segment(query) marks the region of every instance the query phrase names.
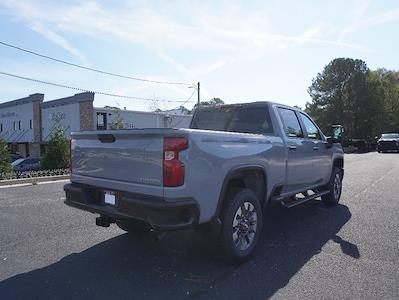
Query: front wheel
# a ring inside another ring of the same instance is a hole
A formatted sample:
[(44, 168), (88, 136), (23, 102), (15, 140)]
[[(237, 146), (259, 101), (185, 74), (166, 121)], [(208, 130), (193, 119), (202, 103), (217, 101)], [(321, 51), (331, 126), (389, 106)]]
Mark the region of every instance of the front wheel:
[(328, 185), (329, 193), (325, 195), (322, 196), (322, 201), (325, 205), (330, 206), (337, 205), (340, 199), (341, 194), (342, 190), (342, 171), (339, 167), (335, 167), (331, 175), (330, 181)]
[(260, 203), (255, 193), (248, 189), (236, 189), (230, 193), (223, 211), (222, 222), (222, 231), (221, 235), (222, 245), (227, 255), (234, 260), (238, 262), (244, 262), (251, 256), (259, 239), (262, 228), (262, 211)]

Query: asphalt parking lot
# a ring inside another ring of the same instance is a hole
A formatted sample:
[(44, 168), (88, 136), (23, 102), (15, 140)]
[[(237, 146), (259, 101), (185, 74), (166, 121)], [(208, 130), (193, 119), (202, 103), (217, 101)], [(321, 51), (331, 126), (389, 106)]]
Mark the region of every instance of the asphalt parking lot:
[(265, 213), (263, 235), (254, 257), (250, 262), (242, 265), (230, 265), (207, 235), (185, 231), (168, 234), (159, 241), (149, 238), (132, 238), (112, 224), (110, 228), (95, 227), (95, 216), (63, 205), (63, 182), (0, 189), (0, 299), (181, 299), (185, 298), (204, 299), (288, 299), (343, 299), (399, 299), (399, 154), (364, 153), (346, 155), (344, 186), (340, 205), (333, 208), (325, 208), (318, 200), (288, 210), (277, 205)]

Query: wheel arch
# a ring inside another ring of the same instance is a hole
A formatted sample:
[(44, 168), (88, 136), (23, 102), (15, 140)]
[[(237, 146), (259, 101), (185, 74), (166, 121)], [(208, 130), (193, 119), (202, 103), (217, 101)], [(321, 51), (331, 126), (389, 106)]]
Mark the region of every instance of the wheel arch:
[(262, 207), (267, 201), (267, 175), (265, 171), (264, 167), (257, 165), (247, 166), (237, 167), (230, 170), (225, 176), (219, 197), (217, 207), (214, 215), (211, 221), (217, 225), (221, 225), (220, 216), (227, 199), (226, 197), (231, 189), (232, 188), (240, 187), (252, 189), (258, 197), (260, 201)]
[(342, 172), (342, 179), (344, 175), (344, 161), (343, 157), (336, 157), (335, 159), (334, 157), (333, 164), (333, 168), (336, 167), (340, 168)]

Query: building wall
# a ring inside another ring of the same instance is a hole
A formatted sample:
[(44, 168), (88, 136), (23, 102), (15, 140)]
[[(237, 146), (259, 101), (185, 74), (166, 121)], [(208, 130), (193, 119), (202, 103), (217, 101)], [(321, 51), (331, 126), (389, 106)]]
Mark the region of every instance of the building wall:
[(191, 122), (192, 116), (190, 115), (166, 115), (166, 126), (164, 127), (171, 128), (189, 128)]
[(35, 143), (39, 143), (40, 145), (42, 138), (42, 122), (41, 107), (42, 103), (40, 102), (36, 102), (32, 104), (33, 113), (32, 111), (33, 117), (33, 142)]
[[(161, 112), (146, 112), (134, 111), (120, 110), (119, 113), (120, 116), (123, 121), (124, 128), (170, 128), (174, 127), (179, 128), (188, 128), (190, 124), (191, 120), (191, 116), (175, 115), (168, 115)], [(94, 122), (94, 129), (101, 129), (97, 126), (98, 119), (97, 114), (106, 114), (107, 129), (111, 129), (112, 124), (117, 118), (118, 113), (114, 109), (94, 108), (94, 112), (93, 116)]]
[(0, 137), (4, 139), (8, 143), (31, 143), (40, 141), (40, 121), (37, 120), (37, 116), (34, 112), (40, 111), (40, 106), (44, 96), (43, 94), (33, 94), (28, 97), (0, 104)]
[[(28, 145), (28, 149), (30, 157), (40, 157), (41, 155), (41, 149), (40, 147), (42, 139), (42, 120), (41, 109), (42, 103), (40, 102), (36, 102), (32, 104), (33, 116), (33, 139), (32, 143)], [(25, 156), (27, 155), (22, 154), (22, 151), (20, 151), (21, 155)]]
[(80, 112), (80, 130), (92, 130), (94, 129), (94, 125), (93, 116), (94, 118), (93, 111), (94, 111), (93, 106), (93, 101), (86, 101), (84, 102), (80, 102), (80, 108), (79, 106)]
[(29, 103), (2, 109), (0, 111), (0, 124), (2, 124), (2, 135), (5, 140), (9, 143), (16, 142), (26, 143), (27, 142), (32, 142), (34, 138), (33, 128), (34, 127), (30, 128), (30, 119), (33, 123), (33, 103)]
[(66, 137), (69, 137), (70, 133), (74, 131), (80, 131), (80, 107), (79, 103), (73, 103), (73, 104), (58, 106), (43, 108), (42, 111), (42, 141), (47, 142), (51, 134), (53, 128), (57, 120), (59, 120), (61, 125), (65, 131)]
[(73, 96), (44, 102), (42, 106), (42, 142), (47, 142), (49, 139), (53, 128), (57, 120), (58, 120), (65, 131), (65, 135), (68, 139), (71, 132), (75, 132), (83, 130), (93, 130), (93, 107), (94, 93), (80, 93)]
[[(80, 93), (69, 97), (43, 102), (44, 94), (34, 94), (27, 97), (3, 103), (0, 103), (0, 123), (2, 127), (2, 131), (0, 131), (0, 137), (6, 140), (10, 146), (13, 152), (19, 152), (21, 155), (40, 156), (45, 143), (48, 141), (54, 125), (57, 119), (65, 129), (66, 137), (69, 138), (71, 132), (85, 130), (97, 130), (97, 113), (105, 114), (107, 129), (110, 129), (118, 114), (114, 109), (98, 108), (93, 108), (94, 93)], [(122, 119), (124, 128), (166, 128), (170, 127), (183, 128), (189, 127), (191, 120), (191, 116), (178, 115), (174, 115), (167, 112), (147, 112), (120, 110), (119, 114)]]

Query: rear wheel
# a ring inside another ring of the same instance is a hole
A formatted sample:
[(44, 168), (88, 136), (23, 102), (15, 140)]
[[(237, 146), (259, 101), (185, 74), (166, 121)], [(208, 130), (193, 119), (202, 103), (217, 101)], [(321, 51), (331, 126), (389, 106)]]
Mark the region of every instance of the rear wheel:
[(331, 175), (330, 181), (328, 185), (329, 193), (321, 197), (324, 204), (330, 206), (336, 205), (339, 202), (342, 190), (342, 170), (335, 166)]
[(248, 189), (236, 189), (230, 193), (223, 211), (222, 222), (222, 231), (221, 235), (222, 245), (227, 255), (234, 260), (240, 262), (246, 261), (252, 254), (259, 239), (262, 228), (262, 212), (260, 203), (254, 192)]
[(120, 221), (116, 221), (117, 226), (121, 229), (127, 232), (131, 235), (137, 235), (142, 236), (150, 234), (150, 226), (141, 221), (137, 220), (118, 220)]

